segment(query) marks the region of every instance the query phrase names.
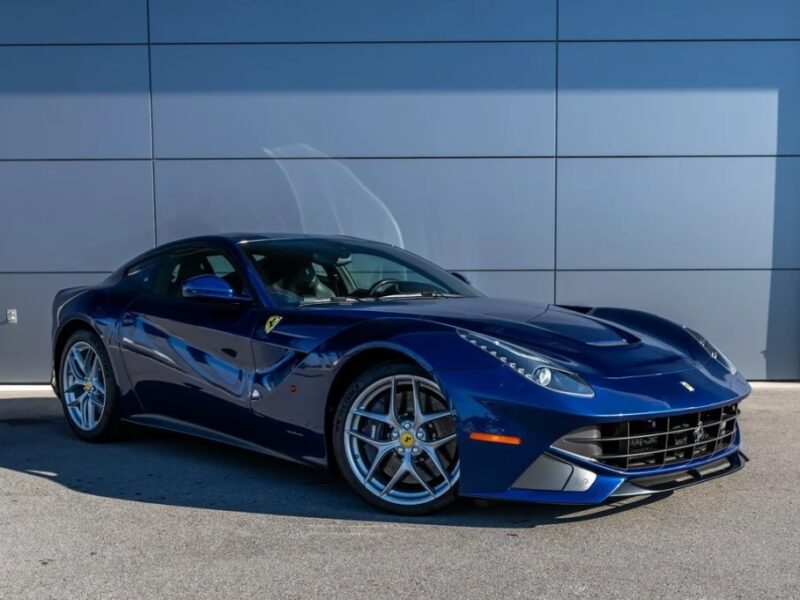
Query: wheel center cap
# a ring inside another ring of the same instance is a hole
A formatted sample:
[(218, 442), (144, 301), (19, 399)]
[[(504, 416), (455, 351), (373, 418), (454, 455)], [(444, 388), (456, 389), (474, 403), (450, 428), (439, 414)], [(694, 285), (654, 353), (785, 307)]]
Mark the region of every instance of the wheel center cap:
[(83, 384), (83, 388), (85, 392), (88, 392), (92, 390), (93, 388), (93, 384), (90, 382), (88, 381)]
[(400, 442), (402, 446), (408, 448), (412, 447), (415, 443), (415, 439), (412, 433), (408, 432), (403, 432), (400, 437)]

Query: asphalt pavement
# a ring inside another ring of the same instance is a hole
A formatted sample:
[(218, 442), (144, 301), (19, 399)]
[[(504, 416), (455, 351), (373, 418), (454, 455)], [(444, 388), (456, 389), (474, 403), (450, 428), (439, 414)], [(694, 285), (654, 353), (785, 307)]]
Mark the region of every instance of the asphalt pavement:
[(383, 514), (362, 503), (339, 479), (324, 473), (211, 443), (165, 433), (137, 435), (121, 443), (97, 445), (80, 442), (69, 432), (55, 398), (43, 391), (0, 390), (0, 598), (11, 600), (60, 598), (392, 598), (586, 598), (679, 599), (690, 598), (800, 598), (800, 385), (760, 386), (742, 406), (744, 449), (752, 461), (739, 473), (658, 498), (620, 502), (592, 508), (510, 504), (479, 506), (467, 499), (432, 517), (407, 519)]

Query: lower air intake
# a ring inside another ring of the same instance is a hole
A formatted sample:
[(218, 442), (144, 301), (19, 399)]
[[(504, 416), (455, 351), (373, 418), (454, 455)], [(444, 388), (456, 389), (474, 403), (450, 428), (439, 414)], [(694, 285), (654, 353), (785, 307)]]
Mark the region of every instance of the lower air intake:
[(681, 463), (722, 451), (732, 443), (737, 426), (738, 404), (732, 404), (710, 410), (650, 419), (609, 423), (579, 429), (558, 440), (554, 446), (619, 469), (650, 468)]

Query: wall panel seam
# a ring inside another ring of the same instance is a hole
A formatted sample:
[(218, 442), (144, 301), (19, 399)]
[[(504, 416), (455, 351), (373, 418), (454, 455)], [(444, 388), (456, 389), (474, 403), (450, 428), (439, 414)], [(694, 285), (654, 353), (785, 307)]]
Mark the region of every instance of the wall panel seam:
[(662, 38), (631, 38), (609, 39), (590, 39), (559, 39), (560, 42), (569, 44), (606, 43), (630, 43), (634, 44), (653, 43), (748, 43), (773, 42), (799, 42), (800, 38)]
[[(559, 20), (560, 4), (560, 0), (556, 0), (555, 23), (556, 40), (554, 58), (555, 62), (554, 101), (554, 154), (557, 159), (559, 152), (558, 147), (559, 115), (559, 34), (560, 24)], [(558, 249), (558, 160), (555, 160), (553, 165), (554, 173), (554, 220), (553, 243), (553, 304), (557, 303)]]
[(56, 271), (46, 270), (8, 271), (0, 270), (0, 275), (109, 275), (113, 271), (70, 270)]
[(321, 161), (332, 160), (462, 160), (493, 160), (512, 159), (555, 160), (555, 155), (437, 155), (433, 156), (417, 155), (372, 155), (368, 156), (360, 155), (293, 156), (281, 157), (255, 156), (220, 157), (178, 157), (174, 156), (166, 157), (155, 157), (156, 161), (275, 161), (298, 160), (317, 160)]
[(793, 43), (800, 42), (800, 38), (678, 38), (670, 39), (648, 38), (636, 39), (526, 39), (515, 39), (492, 40), (482, 39), (432, 40), (338, 40), (334, 41), (314, 40), (292, 41), (288, 40), (274, 41), (215, 41), (211, 42), (185, 41), (159, 42), (84, 42), (0, 43), (0, 48), (57, 47), (154, 46), (222, 46), (240, 45), (244, 46), (349, 45), (413, 45), (426, 44), (430, 45), (463, 44), (551, 44), (555, 43), (576, 44), (609, 44), (694, 43)]
[(775, 271), (800, 271), (800, 267), (694, 267), (686, 267), (672, 268), (667, 267), (663, 268), (562, 268), (556, 269), (560, 272), (574, 272), (578, 273), (601, 272), (752, 272)]
[(250, 156), (206, 156), (130, 157), (42, 157), (38, 158), (24, 157), (0, 157), (0, 163), (5, 162), (94, 162), (179, 161), (288, 161), (303, 160), (307, 161), (344, 160), (504, 160), (566, 160), (653, 159), (739, 159), (762, 158), (800, 158), (799, 153), (783, 153), (781, 154), (700, 154), (682, 155), (678, 154), (652, 155), (513, 155), (439, 155), (431, 156), (409, 155), (334, 155), (322, 157), (312, 156), (290, 156), (284, 157)]
[(156, 175), (154, 140), (153, 88), (152, 81), (152, 49), (150, 33), (150, 0), (146, 0), (147, 38), (148, 72), (148, 90), (149, 112), (151, 163), (151, 187), (153, 218), (153, 243), (154, 247), (158, 245), (157, 226), (157, 214), (156, 183), (155, 179)]
[[(556, 269), (548, 268), (475, 268), (459, 266), (450, 268), (454, 270), (487, 273), (547, 273), (557, 271), (563, 273), (627, 272), (761, 272), (765, 271), (786, 272), (800, 271), (800, 266), (796, 267), (713, 267), (693, 268), (689, 267), (671, 268), (563, 268)], [(0, 270), (0, 275), (38, 275), (61, 274), (91, 274), (108, 275), (114, 271), (108, 270), (71, 270), (25, 270), (21, 271), (5, 270)]]
[(139, 46), (291, 46), (306, 45), (310, 46), (345, 45), (418, 45), (479, 44), (483, 45), (496, 44), (553, 44), (556, 39), (520, 39), (498, 40), (461, 39), (457, 40), (364, 40), (310, 41), (226, 41), (204, 42), (83, 42), (61, 43), (0, 43), (0, 48), (9, 47), (72, 47)]

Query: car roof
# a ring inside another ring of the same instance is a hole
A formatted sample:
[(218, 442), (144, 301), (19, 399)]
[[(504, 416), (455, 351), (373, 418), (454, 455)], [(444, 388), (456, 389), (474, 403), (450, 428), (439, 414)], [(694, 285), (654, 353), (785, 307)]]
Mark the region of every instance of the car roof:
[(285, 233), (231, 233), (221, 234), (218, 236), (234, 242), (281, 239), (309, 239), (332, 240), (343, 239), (356, 241), (367, 242), (369, 241), (351, 236), (302, 233)]
[(384, 243), (345, 235), (332, 235), (301, 233), (239, 233), (233, 232), (189, 237), (166, 242), (148, 250), (128, 261), (119, 269), (122, 270), (151, 256), (173, 248), (185, 245), (211, 243), (230, 245), (246, 242), (273, 240), (290, 240), (295, 239), (336, 241), (337, 240), (355, 242), (366, 245), (385, 245)]
[(381, 242), (345, 235), (302, 233), (289, 233), (285, 232), (279, 233), (253, 233), (233, 232), (185, 238), (173, 241), (158, 247), (188, 243), (211, 242), (224, 242), (235, 243), (259, 241), (274, 240), (290, 240), (294, 239), (338, 241), (339, 240), (355, 242), (367, 244), (384, 244)]

